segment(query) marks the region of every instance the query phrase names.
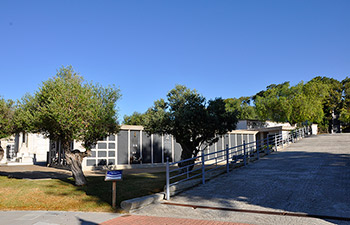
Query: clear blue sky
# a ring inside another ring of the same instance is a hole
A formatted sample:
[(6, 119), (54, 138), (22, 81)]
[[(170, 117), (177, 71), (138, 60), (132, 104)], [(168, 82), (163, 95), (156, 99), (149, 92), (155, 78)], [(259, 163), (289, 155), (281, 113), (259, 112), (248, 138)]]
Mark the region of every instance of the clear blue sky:
[(154, 100), (165, 97), (167, 92), (177, 84), (183, 84), (191, 88), (195, 88), (207, 98), (250, 96), (264, 89), (269, 84), (289, 81), (293, 84), (311, 79), (316, 76), (326, 76), (341, 80), (350, 75), (350, 0), (278, 0), (274, 1), (262, 0), (231, 0), (209, 1), (203, 0), (117, 1), (89, 1), (53, 0), (34, 1), (0, 0), (0, 96), (7, 99), (19, 99), (26, 93), (34, 93), (42, 82), (55, 75), (57, 69), (63, 65), (71, 65), (87, 80), (97, 82), (103, 85), (114, 84), (120, 88), (123, 96), (118, 104), (121, 118), (124, 114), (130, 115), (134, 111), (143, 112), (153, 104)]

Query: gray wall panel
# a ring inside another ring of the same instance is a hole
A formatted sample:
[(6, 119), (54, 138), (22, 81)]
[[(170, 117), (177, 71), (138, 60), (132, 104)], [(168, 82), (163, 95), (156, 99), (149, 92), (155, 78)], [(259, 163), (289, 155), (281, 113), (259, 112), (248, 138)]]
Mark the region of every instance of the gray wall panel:
[(246, 144), (249, 143), (248, 136), (247, 134), (243, 134), (243, 140), (244, 140)]
[(229, 135), (227, 134), (225, 135), (224, 136), (224, 144), (225, 145), (222, 147), (226, 149), (228, 145), (229, 148)]
[[(243, 143), (242, 135), (241, 134), (237, 134), (237, 145), (242, 145)], [(244, 148), (240, 147), (238, 148), (237, 149), (237, 150), (241, 150)]]
[(128, 131), (126, 130), (122, 130), (118, 133), (117, 138), (118, 136), (118, 153), (117, 151), (118, 164), (128, 164)]
[(175, 141), (174, 148), (175, 148), (175, 152), (174, 157), (175, 157), (175, 161), (179, 161), (181, 160), (181, 156), (182, 150), (181, 145)]
[(160, 135), (153, 135), (153, 162), (156, 163), (161, 163), (162, 161), (162, 139)]
[(151, 138), (146, 132), (142, 132), (142, 162), (145, 163), (151, 163)]
[[(209, 153), (211, 153), (215, 152), (215, 144), (211, 144), (213, 145), (209, 146)], [(215, 158), (215, 154), (213, 154), (209, 156), (209, 159)]]
[[(223, 137), (220, 137), (217, 143), (217, 151), (223, 150), (224, 148), (224, 146), (222, 144)], [(217, 153), (217, 155), (218, 157), (224, 155), (224, 152), (221, 152)]]
[(138, 130), (131, 130), (130, 133), (131, 148), (130, 157), (130, 163), (133, 164), (139, 164), (141, 159), (140, 144), (140, 131)]
[(167, 157), (169, 158), (169, 162), (172, 162), (172, 140), (171, 135), (164, 135), (164, 162), (166, 162)]

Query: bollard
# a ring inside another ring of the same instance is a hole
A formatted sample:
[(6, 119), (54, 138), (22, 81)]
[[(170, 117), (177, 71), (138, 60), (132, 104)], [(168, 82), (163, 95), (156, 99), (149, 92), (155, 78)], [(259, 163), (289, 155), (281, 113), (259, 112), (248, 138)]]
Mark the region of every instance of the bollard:
[(227, 144), (226, 147), (226, 172), (229, 173), (229, 149)]
[(243, 140), (243, 144), (244, 156), (244, 165), (245, 167), (247, 163), (246, 160), (247, 162), (246, 157), (247, 159), (246, 154), (246, 145), (245, 140)]
[(204, 151), (202, 150), (201, 158), (202, 162), (202, 184), (205, 184), (205, 164), (204, 155)]
[(275, 151), (277, 151), (277, 146), (278, 146), (276, 138), (276, 134), (274, 137), (275, 147)]
[(166, 166), (166, 200), (170, 200), (170, 182), (169, 178), (170, 180), (169, 164), (169, 157), (167, 157)]

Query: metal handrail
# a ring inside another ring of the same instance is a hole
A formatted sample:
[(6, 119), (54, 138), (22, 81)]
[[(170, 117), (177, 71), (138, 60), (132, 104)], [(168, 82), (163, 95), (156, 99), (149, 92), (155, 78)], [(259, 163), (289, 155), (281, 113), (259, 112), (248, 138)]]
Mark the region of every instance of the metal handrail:
[[(295, 143), (297, 141), (311, 134), (309, 127), (303, 127), (298, 129), (294, 130), (287, 134), (277, 134), (272, 136), (268, 136), (267, 138), (247, 143), (243, 140), (243, 144), (234, 146), (229, 148), (227, 144), (225, 149), (219, 150), (214, 152), (206, 153), (202, 150), (201, 155), (191, 158), (175, 162), (169, 162), (169, 158), (167, 158), (166, 167), (166, 199), (170, 200), (170, 187), (179, 183), (202, 176), (202, 182), (204, 185), (206, 178), (206, 173), (213, 171), (226, 166), (226, 172), (230, 172), (230, 166), (236, 164), (242, 164), (245, 166), (251, 159), (256, 157), (257, 161), (262, 155), (260, 154), (269, 154), (274, 151), (277, 151), (279, 147), (283, 148), (285, 144)], [(181, 167), (169, 169), (171, 168), (169, 167), (186, 163)], [(172, 176), (170, 175), (175, 172), (179, 173)], [(184, 176), (184, 178), (180, 177)]]

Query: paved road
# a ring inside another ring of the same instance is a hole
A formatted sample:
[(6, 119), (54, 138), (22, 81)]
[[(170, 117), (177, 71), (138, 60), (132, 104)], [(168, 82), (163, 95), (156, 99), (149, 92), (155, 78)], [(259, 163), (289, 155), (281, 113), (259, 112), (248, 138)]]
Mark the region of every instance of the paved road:
[[(302, 140), (281, 151), (272, 154), (258, 161), (219, 177), (172, 198), (169, 202), (181, 204), (216, 207), (274, 212), (287, 212), (325, 216), (350, 217), (350, 134), (334, 134), (332, 135), (322, 135), (310, 137)], [(350, 221), (332, 220), (327, 218), (308, 218), (297, 216), (282, 216), (257, 213), (246, 213), (223, 210), (208, 209), (158, 204), (134, 212), (135, 215), (149, 215), (167, 217), (192, 218), (256, 224), (350, 224)]]

